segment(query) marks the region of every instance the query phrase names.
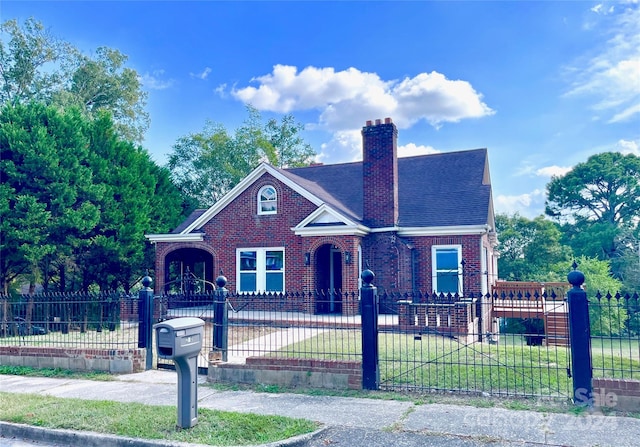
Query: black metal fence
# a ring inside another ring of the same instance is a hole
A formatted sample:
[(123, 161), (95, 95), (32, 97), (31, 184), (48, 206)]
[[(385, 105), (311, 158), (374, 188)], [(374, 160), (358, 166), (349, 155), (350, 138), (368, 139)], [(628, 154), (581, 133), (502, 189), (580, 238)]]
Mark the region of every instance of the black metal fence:
[(614, 294), (597, 292), (593, 297), (589, 298), (588, 307), (589, 311), (593, 377), (629, 379), (640, 379), (640, 297), (638, 293), (630, 294)]
[(457, 298), (420, 294), (418, 300), (412, 297), (399, 305), (400, 327), (381, 330), (379, 335), (381, 388), (391, 390), (444, 391), (494, 395), (564, 397), (570, 396), (571, 384), (569, 375), (568, 338), (566, 303), (561, 301), (548, 302), (542, 297), (488, 295), (475, 297)]
[(116, 293), (81, 294), (75, 293), (52, 293), (17, 296), (0, 295), (0, 346), (21, 346), (120, 349), (132, 349), (137, 346), (138, 324), (137, 296), (132, 296)]
[[(361, 321), (357, 310), (350, 316), (335, 312), (318, 314), (312, 311), (318, 308), (329, 308), (337, 302), (357, 301), (358, 293), (334, 292), (299, 292), (301, 293), (225, 294), (225, 306), (227, 310), (226, 361), (244, 364), (245, 358), (260, 356), (310, 358), (328, 360), (361, 360)], [(163, 295), (155, 298), (155, 308), (159, 320), (183, 317), (197, 317), (205, 321), (203, 349), (198, 363), (200, 368), (206, 368), (210, 360), (215, 359), (217, 352), (214, 334), (216, 325), (215, 312), (216, 292), (199, 294)], [(158, 359), (159, 367), (172, 367), (172, 362)], [(388, 315), (381, 317), (390, 323), (397, 320), (397, 316)]]
[[(571, 342), (569, 337), (568, 308), (566, 297), (529, 294), (494, 295), (463, 297), (407, 293), (378, 296), (377, 335), (380, 388), (385, 390), (448, 391), (497, 395), (571, 397)], [(224, 351), (226, 361), (242, 363), (249, 356), (361, 361), (363, 349), (360, 292), (317, 293), (225, 294), (227, 338)], [(139, 347), (138, 295), (105, 294), (51, 294), (12, 296), (0, 295), (0, 346), (14, 346), (131, 349)], [(640, 297), (636, 294), (600, 294), (589, 299), (590, 349), (594, 377), (640, 379)], [(205, 320), (205, 339), (199, 362), (199, 367), (206, 368), (211, 360), (221, 360), (220, 343), (216, 339), (216, 291), (208, 294), (167, 295), (154, 297), (148, 326), (165, 319), (189, 316)]]

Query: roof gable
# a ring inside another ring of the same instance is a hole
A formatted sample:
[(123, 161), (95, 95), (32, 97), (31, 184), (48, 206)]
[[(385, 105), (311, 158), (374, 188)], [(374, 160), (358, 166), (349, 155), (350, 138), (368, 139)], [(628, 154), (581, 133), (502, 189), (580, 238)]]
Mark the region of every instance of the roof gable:
[(369, 231), (369, 229), (334, 210), (325, 203), (299, 223), (296, 227), (292, 229), (297, 235), (305, 236), (334, 235), (366, 235)]
[(282, 174), (282, 171), (266, 163), (262, 163), (217, 202), (205, 211), (188, 225), (184, 226), (180, 234), (185, 234), (201, 228), (211, 219), (227, 206), (256, 181), (266, 173), (268, 173), (319, 207), (323, 202), (322, 200), (305, 189), (299, 184)]

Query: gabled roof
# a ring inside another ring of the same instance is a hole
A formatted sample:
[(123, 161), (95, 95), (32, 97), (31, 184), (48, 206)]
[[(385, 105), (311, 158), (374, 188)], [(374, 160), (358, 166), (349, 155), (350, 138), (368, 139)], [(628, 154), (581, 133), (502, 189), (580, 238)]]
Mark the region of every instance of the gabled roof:
[[(492, 202), (487, 153), (486, 148), (402, 158), (398, 159), (399, 228), (408, 233), (419, 233), (421, 228), (430, 229), (446, 235), (448, 227), (456, 233), (487, 226), (494, 227)], [(319, 228), (333, 226), (335, 231), (341, 233), (345, 230), (351, 234), (365, 234), (369, 229), (362, 225), (364, 191), (362, 161), (331, 165), (315, 165), (299, 168), (280, 169), (264, 163), (254, 170), (219, 201), (208, 209), (195, 211), (171, 233), (184, 235), (198, 230), (265, 173), (270, 174), (318, 206), (317, 211), (306, 217), (293, 229), (297, 234), (306, 235), (318, 234)]]
[[(478, 225), (491, 224), (491, 190), (486, 149), (471, 150), (402, 158), (398, 158), (399, 227), (432, 227)], [(361, 222), (363, 210), (362, 162), (331, 165), (323, 165), (288, 169), (283, 173), (293, 178), (297, 177), (306, 181), (305, 188), (312, 190), (334, 208), (356, 220)]]
[(207, 209), (196, 218), (186, 225), (182, 224), (181, 234), (185, 234), (201, 228), (212, 218), (234, 200), (252, 184), (266, 173), (270, 174), (281, 182), (294, 190), (313, 203), (318, 206), (322, 205), (323, 201), (312, 193), (300, 185), (283, 174), (281, 170), (274, 167), (266, 163), (261, 163), (260, 165), (212, 206)]
[(365, 236), (370, 230), (370, 229), (346, 217), (345, 215), (335, 211), (328, 204), (323, 204), (317, 209), (299, 223), (296, 227), (292, 229), (296, 235), (307, 236), (344, 235), (354, 235)]
[(196, 209), (177, 227), (170, 233), (175, 234), (179, 234), (188, 227), (204, 213), (208, 209)]
[(334, 209), (347, 216), (358, 221), (362, 220), (362, 163), (347, 163), (331, 165), (317, 165), (301, 168), (279, 169), (282, 174), (294, 181), (319, 198)]
[(485, 168), (488, 164), (486, 148), (466, 151), (442, 153), (419, 157), (402, 158), (398, 160), (399, 180), (399, 205), (400, 211), (399, 226), (439, 226), (462, 225), (480, 225), (490, 223), (491, 187)]

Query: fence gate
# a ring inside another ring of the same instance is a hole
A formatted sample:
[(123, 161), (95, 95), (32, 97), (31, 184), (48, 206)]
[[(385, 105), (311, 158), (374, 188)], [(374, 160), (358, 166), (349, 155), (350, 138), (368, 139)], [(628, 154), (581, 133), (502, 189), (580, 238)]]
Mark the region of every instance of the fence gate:
[[(156, 296), (154, 300), (154, 307), (156, 316), (155, 321), (162, 321), (175, 318), (186, 317), (194, 317), (202, 319), (205, 323), (204, 327), (203, 344), (197, 363), (198, 367), (198, 374), (208, 374), (209, 355), (213, 348), (213, 324), (215, 293), (214, 291), (203, 293), (193, 293), (167, 294)], [(154, 355), (158, 369), (175, 369), (174, 361), (157, 358), (154, 345)]]
[[(566, 343), (557, 343), (558, 335), (544, 332), (545, 309), (534, 303), (536, 297), (520, 297), (520, 303), (511, 303), (512, 310), (497, 316), (491, 313), (495, 304), (491, 296), (462, 299), (449, 295), (429, 295), (398, 302), (399, 325), (395, 327), (380, 327), (379, 337), (381, 389), (390, 390), (444, 391), (505, 396), (531, 396), (569, 398), (571, 394), (571, 380), (568, 373), (570, 354)], [(529, 314), (518, 311), (518, 306), (529, 309)], [(548, 307), (558, 310), (556, 305)]]

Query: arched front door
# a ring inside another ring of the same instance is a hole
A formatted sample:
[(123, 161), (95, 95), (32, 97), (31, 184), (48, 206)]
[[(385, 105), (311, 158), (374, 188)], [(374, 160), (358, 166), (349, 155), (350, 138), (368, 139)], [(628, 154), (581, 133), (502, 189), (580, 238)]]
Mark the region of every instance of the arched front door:
[(318, 248), (315, 258), (316, 260), (316, 282), (317, 288), (320, 293), (316, 305), (316, 313), (342, 313), (342, 299), (341, 294), (342, 286), (342, 271), (343, 265), (342, 252), (338, 247), (331, 244), (325, 244)]
[(200, 293), (213, 289), (213, 275), (214, 269), (213, 260), (213, 256), (209, 253), (203, 250), (195, 248), (183, 248), (168, 253), (165, 259), (165, 292), (169, 292), (182, 293), (187, 292), (186, 288), (190, 288), (189, 292)]

